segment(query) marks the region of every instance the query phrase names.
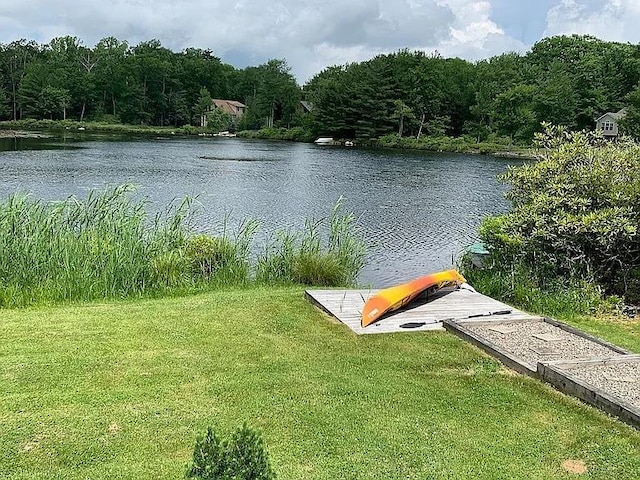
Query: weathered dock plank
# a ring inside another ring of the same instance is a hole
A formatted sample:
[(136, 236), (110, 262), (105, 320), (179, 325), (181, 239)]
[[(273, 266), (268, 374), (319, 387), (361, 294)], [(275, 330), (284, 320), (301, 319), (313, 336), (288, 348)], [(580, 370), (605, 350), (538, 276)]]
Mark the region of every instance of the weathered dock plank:
[[(433, 330), (443, 329), (443, 320), (448, 319), (468, 319), (472, 317), (486, 319), (497, 312), (510, 312), (494, 317), (502, 319), (515, 319), (527, 317), (527, 314), (496, 300), (476, 292), (464, 289), (445, 288), (430, 297), (417, 300), (404, 309), (399, 310), (388, 315), (368, 327), (362, 328), (361, 323), (362, 308), (367, 300), (379, 290), (307, 290), (306, 295), (309, 300), (323, 310), (338, 319), (357, 334), (369, 334)], [(406, 323), (418, 323), (423, 325), (412, 328), (402, 328)]]

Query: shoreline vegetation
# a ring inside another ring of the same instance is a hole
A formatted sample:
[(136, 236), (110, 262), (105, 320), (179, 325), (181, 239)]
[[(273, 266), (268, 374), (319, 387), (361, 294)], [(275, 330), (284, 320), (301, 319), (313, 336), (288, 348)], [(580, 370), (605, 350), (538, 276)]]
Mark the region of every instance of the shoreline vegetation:
[[(406, 150), (422, 150), (426, 151), (473, 154), (487, 154), (505, 158), (536, 159), (539, 155), (540, 151), (532, 146), (513, 144), (508, 138), (496, 137), (494, 141), (479, 141), (471, 136), (465, 135), (458, 137), (450, 137), (445, 135), (435, 136), (424, 136), (419, 139), (412, 137), (401, 137), (396, 134), (389, 134), (377, 139), (355, 141), (351, 139), (336, 139), (341, 145), (348, 141), (353, 142), (355, 146), (370, 148), (382, 148)], [(290, 129), (282, 128), (265, 128), (258, 130), (237, 132), (237, 136), (242, 138), (309, 142), (313, 142), (315, 138), (310, 131), (298, 127)]]
[(170, 205), (153, 217), (146, 212), (144, 200), (133, 200), (134, 189), (130, 184), (103, 191), (90, 191), (85, 198), (71, 197), (59, 202), (44, 202), (26, 195), (14, 194), (0, 204), (0, 308), (8, 308), (113, 298), (160, 296), (191, 293), (230, 286), (298, 284), (332, 286), (352, 285), (364, 263), (365, 247), (358, 233), (354, 215), (343, 211), (340, 198), (325, 219), (307, 219), (305, 225), (296, 231), (277, 231), (262, 245), (254, 245), (254, 238), (259, 226), (258, 220), (246, 219), (234, 229), (225, 218), (223, 230), (216, 235), (195, 232), (191, 226), (191, 219), (196, 213), (188, 197), (179, 204)]
[[(180, 127), (160, 127), (119, 124), (100, 122), (79, 122), (71, 120), (19, 120), (0, 122), (0, 138), (50, 138), (62, 134), (109, 134), (163, 136), (217, 136), (219, 132), (215, 132), (209, 129), (187, 125)], [(512, 144), (508, 138), (498, 138), (495, 142), (485, 141), (480, 142), (468, 136), (455, 137), (441, 136), (425, 136), (420, 139), (409, 137), (400, 137), (395, 133), (378, 139), (356, 142), (356, 146), (371, 148), (380, 148), (473, 154), (486, 154), (504, 158), (525, 159), (536, 159), (539, 155), (539, 150), (531, 146)], [(311, 143), (316, 139), (310, 131), (301, 127), (291, 128), (265, 128), (257, 130), (245, 130), (237, 132), (237, 138), (287, 141)]]

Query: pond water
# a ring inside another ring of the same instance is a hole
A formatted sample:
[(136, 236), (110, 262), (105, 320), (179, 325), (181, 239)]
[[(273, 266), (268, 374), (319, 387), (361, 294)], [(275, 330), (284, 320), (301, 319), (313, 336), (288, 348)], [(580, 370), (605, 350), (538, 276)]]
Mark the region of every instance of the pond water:
[(385, 287), (429, 272), (451, 267), (464, 247), (475, 241), (478, 224), (484, 216), (505, 211), (509, 204), (503, 199), (504, 187), (497, 182), (496, 175), (505, 171), (510, 161), (487, 156), (328, 147), (294, 143), (258, 141), (228, 138), (189, 138), (125, 139), (107, 136), (71, 140), (53, 139), (25, 141), (0, 140), (0, 200), (15, 192), (27, 192), (38, 198), (49, 200), (62, 199), (70, 195), (85, 196), (88, 191), (129, 182), (138, 186), (138, 194), (148, 198), (150, 210), (161, 210), (168, 204), (187, 196), (197, 196), (200, 212), (196, 219), (198, 229), (214, 234), (219, 233), (226, 215), (232, 228), (247, 218), (260, 220), (261, 228), (257, 244), (277, 229), (300, 228), (308, 217), (319, 218), (327, 216), (338, 199), (342, 196), (345, 208), (355, 214), (368, 246), (368, 259), (358, 281), (363, 285)]

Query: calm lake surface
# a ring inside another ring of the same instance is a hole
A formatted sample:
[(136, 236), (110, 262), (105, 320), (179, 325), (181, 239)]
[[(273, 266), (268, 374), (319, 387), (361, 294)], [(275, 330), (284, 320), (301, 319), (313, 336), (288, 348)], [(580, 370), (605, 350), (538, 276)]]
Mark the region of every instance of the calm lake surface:
[(505, 211), (509, 206), (503, 197), (504, 188), (496, 180), (496, 175), (505, 171), (510, 161), (487, 156), (351, 149), (292, 143), (220, 138), (127, 140), (105, 137), (74, 141), (52, 140), (26, 141), (0, 140), (0, 199), (4, 200), (12, 193), (25, 192), (46, 200), (64, 199), (70, 195), (85, 196), (88, 191), (129, 182), (138, 186), (138, 194), (148, 198), (150, 211), (161, 210), (170, 203), (188, 196), (197, 196), (200, 212), (196, 219), (197, 229), (213, 234), (220, 233), (226, 214), (232, 229), (245, 219), (252, 218), (260, 221), (261, 229), (256, 241), (259, 249), (268, 235), (277, 229), (300, 228), (307, 217), (320, 218), (327, 216), (338, 199), (343, 196), (345, 208), (355, 214), (368, 246), (368, 261), (358, 280), (362, 285), (385, 287), (429, 272), (451, 267), (463, 248), (475, 241), (477, 228), (483, 216)]

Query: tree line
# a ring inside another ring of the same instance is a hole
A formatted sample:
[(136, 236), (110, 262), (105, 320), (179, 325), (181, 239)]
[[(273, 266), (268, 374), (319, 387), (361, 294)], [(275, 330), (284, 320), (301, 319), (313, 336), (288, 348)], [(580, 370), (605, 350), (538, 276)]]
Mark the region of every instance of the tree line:
[(339, 136), (348, 137), (376, 138), (395, 131), (401, 135), (469, 135), (484, 141), (492, 135), (507, 136), (516, 141), (530, 141), (543, 121), (564, 126), (572, 130), (593, 129), (596, 118), (607, 112), (627, 108), (627, 130), (636, 133), (640, 109), (640, 46), (603, 41), (587, 36), (561, 36), (540, 40), (526, 54), (508, 53), (475, 63), (405, 50), (391, 54), (378, 56), (368, 61), (326, 69), (311, 80), (304, 90), (315, 104), (314, 128)]
[(26, 118), (92, 120), (163, 126), (197, 125), (203, 111), (209, 107), (211, 98), (238, 100), (249, 106), (249, 113), (244, 121), (247, 128), (259, 128), (267, 117), (277, 115), (279, 120), (291, 122), (300, 94), (300, 90), (285, 61), (276, 59), (259, 66), (239, 69), (224, 63), (209, 50), (188, 48), (180, 52), (174, 52), (162, 46), (159, 40), (144, 41), (134, 46), (113, 37), (101, 39), (93, 49), (86, 46), (76, 37), (66, 36), (53, 39), (50, 43), (43, 45), (22, 39), (0, 46), (0, 119), (20, 120)]
[[(425, 135), (470, 136), (480, 141), (503, 135), (514, 141), (529, 142), (543, 121), (565, 126), (572, 130), (593, 129), (597, 117), (608, 111), (628, 110), (622, 127), (635, 136), (640, 135), (640, 45), (601, 41), (591, 36), (550, 37), (537, 42), (526, 54), (508, 53), (477, 62), (406, 50), (375, 57), (367, 61), (326, 68), (301, 87), (296, 83), (285, 60), (275, 58), (262, 65), (240, 69), (224, 63), (209, 50), (190, 48), (174, 53), (155, 39), (132, 46), (111, 36), (100, 41), (93, 48), (85, 47), (77, 37), (59, 37), (44, 46), (24, 39), (0, 46), (0, 119), (38, 118), (95, 120), (154, 125), (197, 125), (202, 111), (210, 106), (210, 98), (234, 99), (249, 106), (240, 128), (256, 129), (264, 126), (303, 127), (317, 135), (370, 139), (393, 133), (418, 137)], [(307, 100), (311, 113), (301, 107), (300, 100)]]

